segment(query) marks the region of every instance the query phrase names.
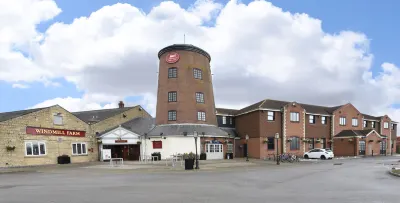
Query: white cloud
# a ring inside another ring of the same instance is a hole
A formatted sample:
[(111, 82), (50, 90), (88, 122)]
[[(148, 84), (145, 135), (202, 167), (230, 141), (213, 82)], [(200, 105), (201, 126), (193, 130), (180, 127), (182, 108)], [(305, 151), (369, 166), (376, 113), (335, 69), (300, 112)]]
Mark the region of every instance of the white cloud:
[[(4, 53), (0, 52), (0, 61), (10, 64), (0, 69), (8, 76), (0, 76), (0, 80), (11, 81), (31, 81), (35, 78), (46, 80), (62, 77), (73, 83), (89, 97), (94, 97), (90, 100), (83, 98), (58, 98), (52, 101), (71, 103), (71, 108), (80, 108), (84, 109), (98, 107), (93, 103), (113, 103), (127, 96), (144, 96), (142, 103), (155, 110), (155, 99), (158, 63), (157, 52), (166, 45), (183, 42), (183, 34), (187, 35), (187, 42), (203, 48), (211, 54), (212, 60), (213, 81), (217, 106), (240, 108), (266, 98), (294, 101), (323, 105), (335, 105), (351, 102), (364, 112), (374, 114), (388, 114), (396, 120), (400, 120), (399, 110), (391, 108), (392, 103), (400, 103), (399, 69), (395, 64), (383, 63), (379, 76), (373, 76), (371, 71), (373, 55), (369, 50), (370, 41), (365, 34), (344, 30), (335, 34), (323, 32), (321, 25), (322, 21), (303, 14), (285, 12), (266, 1), (255, 1), (246, 5), (233, 0), (224, 5), (218, 4), (208, 0), (201, 0), (186, 10), (172, 1), (163, 2), (146, 14), (139, 9), (129, 4), (117, 4), (103, 7), (89, 16), (77, 18), (70, 24), (55, 23), (44, 33), (31, 32), (28, 36), (19, 36), (7, 43), (27, 42), (31, 39), (43, 37), (40, 42), (31, 47), (35, 60), (29, 60), (25, 57), (9, 50)], [(41, 6), (35, 13), (45, 11), (45, 15), (34, 14), (36, 20), (28, 20), (26, 29), (35, 27), (38, 22), (51, 18), (59, 13), (60, 9), (47, 2), (47, 6)], [(34, 70), (20, 74), (19, 70)], [(12, 69), (18, 66), (22, 69)], [(79, 106), (77, 102), (84, 102)], [(103, 95), (99, 97), (91, 95)], [(11, 24), (7, 26), (13, 28)]]
[(19, 84), (17, 83), (12, 85), (13, 88), (17, 88), (24, 89), (29, 88), (29, 85)]

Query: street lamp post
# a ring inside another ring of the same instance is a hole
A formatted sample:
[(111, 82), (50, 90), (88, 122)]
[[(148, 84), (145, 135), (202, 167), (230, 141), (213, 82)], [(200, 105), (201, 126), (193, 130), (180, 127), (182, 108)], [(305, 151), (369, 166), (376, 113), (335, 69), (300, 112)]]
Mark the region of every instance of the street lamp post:
[(246, 161), (249, 161), (248, 156), (248, 143), (249, 137), (246, 133), (246, 138), (245, 136), (246, 140)]
[(197, 145), (197, 141), (198, 135), (197, 131), (194, 131), (193, 133), (195, 140), (196, 155), (195, 153), (196, 157), (195, 160), (196, 158), (196, 164), (195, 169), (199, 169), (199, 161), (198, 156)]
[(276, 150), (277, 156), (276, 157), (277, 163), (275, 164), (280, 165), (279, 154), (279, 141), (278, 143), (279, 139), (279, 133), (276, 133), (275, 136), (276, 141), (276, 145), (277, 151)]

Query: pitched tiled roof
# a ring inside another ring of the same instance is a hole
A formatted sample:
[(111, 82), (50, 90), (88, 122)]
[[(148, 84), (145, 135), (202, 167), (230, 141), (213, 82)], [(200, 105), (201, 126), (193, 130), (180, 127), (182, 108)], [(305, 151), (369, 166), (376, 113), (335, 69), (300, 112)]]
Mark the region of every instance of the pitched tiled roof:
[(0, 122), (8, 120), (25, 115), (31, 113), (36, 112), (43, 109), (47, 108), (49, 107), (44, 107), (46, 108), (39, 108), (24, 110), (9, 112), (0, 113)]
[(234, 109), (216, 108), (216, 109), (216, 113), (219, 114), (234, 115), (239, 111)]
[(328, 115), (326, 114), (331, 114), (330, 111), (329, 107), (320, 106), (305, 104), (300, 104), (306, 111), (308, 113), (323, 114)]
[[(374, 130), (372, 129), (368, 129), (364, 130), (344, 130), (337, 134), (335, 137), (349, 137), (362, 136), (366, 136), (372, 131)], [(382, 135), (380, 135), (383, 137), (386, 137)]]
[(154, 118), (150, 118), (136, 117), (120, 125), (118, 125), (99, 133), (97, 136), (100, 136), (109, 132), (121, 126), (121, 127), (133, 132), (139, 135), (143, 135), (148, 132), (153, 128), (154, 128), (155, 120)]
[(88, 111), (75, 112), (71, 113), (73, 114), (80, 119), (86, 122), (98, 122), (104, 120), (108, 118), (122, 113), (133, 108), (137, 107), (138, 106), (134, 106), (132, 107), (117, 108), (109, 109), (94, 110)]
[(365, 119), (376, 120), (380, 120), (380, 117), (377, 117), (366, 114), (362, 114), (364, 118)]
[(236, 115), (244, 113), (255, 110), (261, 107), (259, 106), (266, 100), (262, 100), (262, 101), (256, 103), (241, 109), (236, 112)]

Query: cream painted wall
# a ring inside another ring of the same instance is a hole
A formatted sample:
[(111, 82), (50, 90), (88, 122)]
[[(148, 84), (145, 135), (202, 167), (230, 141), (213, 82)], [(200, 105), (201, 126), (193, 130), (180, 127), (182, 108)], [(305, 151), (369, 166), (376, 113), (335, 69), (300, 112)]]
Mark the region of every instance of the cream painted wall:
[[(184, 153), (196, 152), (195, 144), (195, 140), (194, 137), (184, 137), (180, 136), (175, 137), (173, 136), (169, 136), (165, 139), (157, 138), (151, 138), (151, 140), (143, 140), (142, 145), (141, 151), (143, 155), (150, 155), (154, 152), (161, 152), (161, 159), (171, 158), (171, 155), (179, 153), (183, 154)], [(152, 141), (162, 141), (162, 149), (153, 149)], [(200, 138), (198, 138), (197, 143), (197, 150), (199, 156), (200, 154)]]

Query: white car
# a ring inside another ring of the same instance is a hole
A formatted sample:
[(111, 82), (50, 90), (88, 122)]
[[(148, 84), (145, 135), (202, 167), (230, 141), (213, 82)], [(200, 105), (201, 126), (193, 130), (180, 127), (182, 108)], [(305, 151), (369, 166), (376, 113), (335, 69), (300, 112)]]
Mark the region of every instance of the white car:
[(334, 158), (334, 154), (333, 154), (332, 150), (328, 149), (323, 149), (315, 148), (317, 149), (313, 149), (305, 153), (304, 156), (305, 159), (330, 159)]

